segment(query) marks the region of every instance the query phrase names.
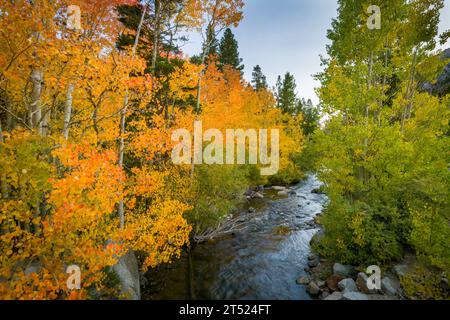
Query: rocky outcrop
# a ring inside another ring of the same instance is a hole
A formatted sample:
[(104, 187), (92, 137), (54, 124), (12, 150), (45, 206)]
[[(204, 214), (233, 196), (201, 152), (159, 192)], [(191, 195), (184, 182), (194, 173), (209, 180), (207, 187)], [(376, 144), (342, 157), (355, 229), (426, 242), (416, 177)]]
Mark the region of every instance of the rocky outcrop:
[(123, 256), (119, 260), (117, 264), (112, 267), (113, 270), (117, 275), (120, 281), (121, 294), (125, 299), (132, 300), (140, 300), (141, 296), (140, 291), (140, 278), (138, 264), (136, 257), (134, 252), (130, 250)]

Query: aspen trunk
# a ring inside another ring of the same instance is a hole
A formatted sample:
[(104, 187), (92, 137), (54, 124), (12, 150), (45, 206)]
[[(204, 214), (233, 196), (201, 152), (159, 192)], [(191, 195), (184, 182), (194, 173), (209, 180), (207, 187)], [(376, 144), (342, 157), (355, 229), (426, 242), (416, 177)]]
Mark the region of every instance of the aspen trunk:
[(69, 136), (70, 124), (72, 112), (73, 100), (73, 92), (75, 88), (74, 84), (70, 84), (67, 91), (65, 108), (64, 113), (64, 121), (63, 134), (65, 139), (68, 140)]
[[(8, 191), (8, 187), (6, 179), (7, 179), (6, 174), (2, 173), (0, 177), (0, 186), (2, 198), (5, 199), (9, 197)], [(0, 120), (0, 144), (3, 143), (3, 142), (2, 124)], [(1, 150), (1, 144), (0, 146), (0, 152)]]
[(418, 49), (417, 46), (414, 50), (412, 63), (410, 77), (406, 93), (406, 98), (408, 102), (404, 109), (402, 116), (401, 123), (401, 131), (404, 132), (404, 128), (407, 118), (408, 120), (411, 116), (412, 110), (413, 105), (412, 100), (414, 97), (415, 93), (414, 84), (415, 72), (417, 60)]
[(158, 56), (159, 37), (160, 29), (160, 2), (159, 0), (155, 0), (154, 2), (155, 12), (155, 24), (153, 40), (153, 44), (152, 63), (152, 72), (153, 76), (155, 75), (157, 58)]
[(42, 112), (40, 102), (42, 90), (43, 78), (43, 72), (38, 69), (33, 69), (31, 76), (31, 81), (33, 86), (31, 96), (31, 102), (29, 106), (30, 126), (32, 129), (37, 128), (40, 135), (44, 134), (43, 133)]
[[(124, 136), (126, 132), (126, 116), (129, 100), (129, 96), (128, 92), (125, 94), (123, 106), (121, 113), (120, 126), (119, 151), (119, 168), (123, 169), (124, 155), (125, 145)], [(140, 22), (138, 28), (135, 41), (132, 52), (132, 57), (134, 57), (136, 53), (137, 47), (145, 16), (147, 12), (147, 6), (145, 6), (142, 14)], [(120, 228), (123, 229), (125, 224), (124, 209), (124, 203), (123, 198), (119, 201), (118, 208), (118, 214), (120, 222)]]

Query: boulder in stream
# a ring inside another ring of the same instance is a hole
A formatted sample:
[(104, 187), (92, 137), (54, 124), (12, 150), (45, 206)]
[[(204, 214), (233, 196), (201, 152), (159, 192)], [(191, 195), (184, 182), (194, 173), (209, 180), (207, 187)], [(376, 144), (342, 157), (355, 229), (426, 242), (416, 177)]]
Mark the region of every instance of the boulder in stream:
[(354, 280), (350, 278), (346, 278), (348, 279), (341, 280), (338, 284), (338, 286), (341, 291), (348, 292), (357, 292), (358, 290), (356, 284)]
[(310, 282), (307, 288), (307, 292), (312, 295), (316, 295), (320, 294), (321, 291), (319, 287), (314, 281)]
[(311, 278), (308, 276), (303, 276), (299, 278), (296, 281), (297, 284), (302, 285), (307, 285), (311, 282)]
[(336, 276), (337, 275), (344, 277), (350, 277), (351, 275), (354, 271), (354, 267), (348, 265), (344, 265), (339, 263), (335, 263), (333, 266), (333, 272)]

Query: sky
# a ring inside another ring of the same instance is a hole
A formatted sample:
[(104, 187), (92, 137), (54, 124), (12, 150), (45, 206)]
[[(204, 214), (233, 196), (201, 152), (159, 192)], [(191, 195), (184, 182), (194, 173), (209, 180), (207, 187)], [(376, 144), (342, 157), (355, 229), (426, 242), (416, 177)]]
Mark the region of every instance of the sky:
[[(287, 72), (291, 72), (296, 77), (298, 96), (307, 99), (311, 99), (315, 105), (319, 102), (314, 89), (320, 85), (312, 76), (323, 70), (320, 64), (320, 55), (326, 56), (326, 45), (331, 42), (326, 38), (327, 31), (331, 26), (332, 19), (337, 17), (337, 0), (245, 0), (244, 17), (238, 28), (231, 28), (239, 44), (239, 52), (245, 66), (245, 80), (250, 81), (253, 67), (259, 64), (271, 87), (275, 85), (278, 75), (283, 75)], [(190, 56), (199, 53), (201, 49), (202, 38), (194, 33), (189, 35), (189, 42), (183, 47), (183, 51)], [(440, 32), (450, 29), (450, 0), (445, 0), (445, 7), (441, 12)], [(448, 42), (445, 47), (450, 47)]]

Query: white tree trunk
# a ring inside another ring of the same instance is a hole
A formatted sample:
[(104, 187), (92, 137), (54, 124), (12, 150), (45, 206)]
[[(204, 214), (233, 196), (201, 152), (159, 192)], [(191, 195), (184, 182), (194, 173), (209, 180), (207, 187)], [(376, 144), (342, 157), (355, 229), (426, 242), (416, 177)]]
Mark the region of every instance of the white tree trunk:
[(31, 80), (33, 86), (31, 96), (31, 102), (29, 106), (30, 124), (31, 129), (37, 128), (40, 135), (44, 134), (43, 133), (42, 108), (41, 110), (40, 100), (42, 92), (43, 80), (43, 74), (42, 70), (36, 69), (32, 69)]
[[(125, 94), (123, 106), (121, 113), (120, 126), (119, 151), (119, 167), (123, 170), (124, 155), (125, 145), (124, 136), (126, 132), (126, 115), (128, 107), (129, 100), (129, 96), (128, 92)], [(137, 46), (138, 44), (140, 35), (147, 10), (147, 6), (144, 7), (138, 28), (135, 41), (132, 52), (132, 58), (136, 55)], [(120, 228), (123, 229), (125, 224), (124, 209), (124, 203), (123, 198), (119, 201), (118, 208), (118, 214), (120, 222)]]
[[(4, 199), (8, 198), (8, 186), (6, 180), (6, 174), (2, 173), (0, 177), (0, 185), (2, 198)], [(3, 138), (2, 127), (1, 120), (0, 122), (0, 144), (3, 143)], [(1, 144), (0, 146), (0, 152), (1, 150)]]
[(75, 84), (70, 84), (67, 91), (65, 108), (64, 113), (64, 121), (63, 134), (65, 139), (68, 140), (69, 136), (70, 124), (72, 112), (73, 100), (73, 93), (75, 88)]

